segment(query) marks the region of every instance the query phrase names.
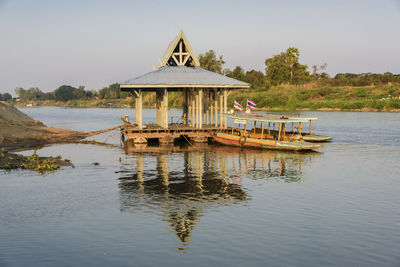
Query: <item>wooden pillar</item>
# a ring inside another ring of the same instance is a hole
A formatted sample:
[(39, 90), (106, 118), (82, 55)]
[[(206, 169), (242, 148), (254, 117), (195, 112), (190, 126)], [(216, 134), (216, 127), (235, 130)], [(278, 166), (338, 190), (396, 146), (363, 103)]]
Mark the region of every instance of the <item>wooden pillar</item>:
[[(220, 114), (224, 113), (223, 112), (223, 95), (224, 94), (220, 93)], [(226, 119), (220, 116), (220, 127), (222, 130), (224, 123), (224, 119)]]
[(190, 89), (187, 89), (187, 95), (188, 115), (187, 123), (188, 125), (190, 124), (192, 120), (191, 115), (192, 117), (192, 100), (190, 98)]
[(301, 122), (299, 122), (298, 125), (298, 133), (300, 136), (301, 138)]
[(197, 129), (199, 126), (199, 95), (197, 90), (196, 89), (195, 98), (195, 115), (196, 119), (195, 126)]
[[(224, 100), (224, 112), (226, 115), (227, 111), (227, 89), (224, 89), (224, 96), (223, 94)], [(223, 128), (227, 129), (227, 118), (224, 118), (224, 125), (225, 127)]]
[(188, 108), (188, 123), (186, 124), (190, 125), (192, 120), (191, 116), (192, 114), (192, 108), (191, 103)]
[(202, 129), (203, 119), (203, 89), (200, 89), (199, 92), (199, 126), (198, 128)]
[(309, 134), (311, 135), (312, 134), (311, 129), (311, 119), (309, 122)]
[(136, 97), (135, 102), (135, 116), (136, 124), (137, 124), (139, 129), (142, 129), (143, 125), (142, 127), (142, 90), (135, 90)]
[(265, 138), (264, 137), (264, 122), (261, 122), (261, 126), (262, 130), (261, 131), (261, 139)]
[(204, 98), (206, 102), (205, 103), (205, 113), (206, 115), (205, 124), (209, 125), (210, 121), (209, 119), (210, 111), (210, 96), (209, 89), (203, 89), (205, 90), (204, 92), (205, 96)]
[(188, 90), (189, 89), (185, 88), (183, 90), (183, 97), (184, 99), (183, 108), (184, 124), (188, 124), (189, 118), (189, 114), (188, 114), (189, 109), (188, 104)]
[(217, 89), (213, 89), (215, 90), (214, 93), (215, 91), (214, 96), (214, 104), (215, 120), (215, 127), (219, 126), (218, 125), (218, 108), (217, 93)]
[(158, 125), (163, 128), (168, 128), (168, 92), (166, 88), (163, 88), (156, 91), (156, 117), (157, 115), (156, 121), (157, 125)]
[(213, 114), (214, 110), (214, 107), (212, 101), (210, 101), (210, 124), (212, 125), (214, 122), (214, 112)]
[(279, 130), (278, 137), (278, 141), (280, 141), (281, 137), (281, 135), (282, 123), (279, 123)]
[(268, 137), (269, 139), (271, 135), (270, 132), (270, 123), (268, 123)]
[(191, 95), (191, 99), (192, 113), (191, 118), (192, 118), (191, 122), (191, 126), (194, 127), (195, 127), (196, 117), (195, 109), (196, 109), (195, 92), (196, 91), (192, 90)]

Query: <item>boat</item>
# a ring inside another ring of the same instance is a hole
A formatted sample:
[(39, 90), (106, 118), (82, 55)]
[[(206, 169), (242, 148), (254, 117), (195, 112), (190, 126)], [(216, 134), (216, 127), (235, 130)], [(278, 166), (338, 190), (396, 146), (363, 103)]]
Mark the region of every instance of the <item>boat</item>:
[(325, 136), (313, 134), (303, 134), (305, 135), (299, 136), (297, 136), (305, 141), (310, 142), (327, 142), (331, 141), (331, 137), (329, 136)]
[[(281, 115), (258, 113), (234, 113), (232, 114), (222, 114), (220, 115), (223, 120), (233, 119), (233, 124), (232, 128), (226, 127), (227, 123), (225, 122), (225, 127), (223, 127), (221, 123), (221, 128), (214, 136), (215, 141), (221, 144), (249, 148), (274, 149), (280, 150), (307, 151), (317, 149), (322, 147), (322, 145), (309, 142), (305, 140), (301, 132), (301, 127), (302, 123), (311, 123), (312, 120), (316, 120), (318, 118), (311, 118), (289, 117)], [(292, 131), (286, 131), (286, 124), (292, 124)], [(253, 128), (248, 130), (249, 122), (253, 122)], [(310, 136), (308, 133), (309, 140), (312, 140), (312, 132)], [(297, 129), (294, 131), (295, 124)], [(275, 130), (275, 125), (278, 128)]]

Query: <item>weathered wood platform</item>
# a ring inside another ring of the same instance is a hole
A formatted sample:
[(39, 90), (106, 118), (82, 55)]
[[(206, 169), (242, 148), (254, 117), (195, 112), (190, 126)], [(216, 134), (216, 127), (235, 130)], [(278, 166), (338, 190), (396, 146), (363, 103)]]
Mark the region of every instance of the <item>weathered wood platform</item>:
[(155, 124), (149, 124), (145, 125), (141, 128), (134, 124), (127, 124), (122, 127), (121, 132), (122, 135), (129, 140), (135, 143), (146, 143), (150, 139), (157, 139), (158, 142), (163, 143), (171, 143), (174, 139), (179, 138), (187, 138), (194, 142), (205, 142), (212, 137), (214, 133), (221, 128), (210, 125), (203, 124), (201, 128), (193, 127), (186, 124), (182, 124), (174, 123), (168, 125), (168, 128), (164, 128)]

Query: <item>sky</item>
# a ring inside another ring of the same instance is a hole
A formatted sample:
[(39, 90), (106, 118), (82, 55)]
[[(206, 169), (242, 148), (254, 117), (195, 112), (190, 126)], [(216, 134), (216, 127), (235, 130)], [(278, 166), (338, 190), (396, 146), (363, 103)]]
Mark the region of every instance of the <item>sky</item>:
[(184, 31), (192, 47), (197, 55), (212, 49), (226, 61), (225, 68), (233, 68), (238, 65), (247, 70), (265, 70), (265, 59), (282, 52), (292, 45), (300, 50), (300, 63), (310, 66), (328, 63), (327, 72), (331, 75), (344, 72), (359, 73), (371, 72), (378, 73), (391, 72), (400, 74), (400, 0), (334, 0), (330, 1), (312, 0), (296, 1), (292, 0), (272, 1), (241, 0), (185, 1), (132, 1), (116, 0), (112, 1), (70, 0), (0, 0), (0, 93), (13, 93), (16, 87), (37, 87), (45, 92), (52, 91), (62, 85), (83, 86), (87, 89), (100, 89), (113, 83), (127, 80), (151, 71), (180, 30)]

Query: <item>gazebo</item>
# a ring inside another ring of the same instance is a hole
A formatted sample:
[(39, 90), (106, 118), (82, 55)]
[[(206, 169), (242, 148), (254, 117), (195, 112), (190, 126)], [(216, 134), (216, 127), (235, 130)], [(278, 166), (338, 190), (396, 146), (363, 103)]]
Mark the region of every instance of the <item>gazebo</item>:
[[(134, 139), (139, 140), (138, 137), (143, 137), (141, 140), (149, 138), (161, 138), (154, 135), (145, 134), (152, 130), (158, 133), (168, 133), (175, 132), (179, 127), (175, 124), (168, 124), (168, 92), (182, 92), (183, 102), (183, 123), (180, 125), (181, 129), (190, 129), (197, 132), (215, 130), (222, 127), (227, 128), (226, 121), (218, 115), (227, 112), (227, 101), (228, 91), (234, 89), (245, 89), (250, 88), (250, 84), (216, 73), (201, 68), (199, 61), (192, 49), (183, 31), (181, 30), (166, 51), (155, 70), (135, 78), (120, 83), (120, 87), (121, 91), (130, 91), (136, 98), (135, 104), (136, 114), (136, 124), (125, 129), (125, 135), (128, 135), (128, 139)], [(151, 127), (143, 125), (142, 116), (142, 106), (143, 92), (156, 92), (156, 125)], [(170, 137), (175, 138), (176, 134)]]

